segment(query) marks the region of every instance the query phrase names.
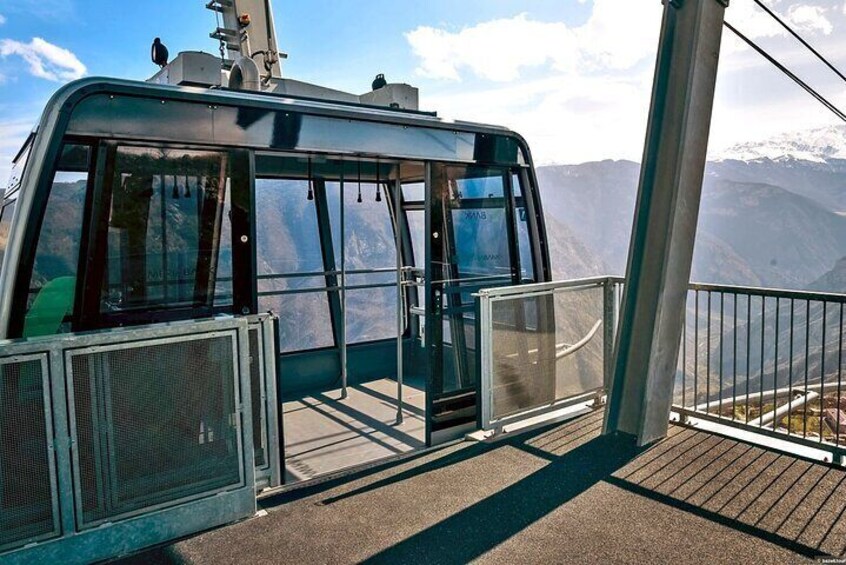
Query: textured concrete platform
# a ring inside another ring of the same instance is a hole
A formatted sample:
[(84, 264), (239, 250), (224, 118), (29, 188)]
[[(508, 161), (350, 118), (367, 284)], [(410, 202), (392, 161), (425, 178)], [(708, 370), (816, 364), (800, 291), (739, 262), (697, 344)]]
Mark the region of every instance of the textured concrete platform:
[(799, 563), (825, 556), (846, 557), (846, 470), (812, 462), (687, 428), (673, 427), (669, 438), (649, 449), (637, 450), (631, 443), (612, 437), (600, 437), (601, 414), (593, 413), (565, 423), (482, 444), (460, 444), (386, 468), (375, 469), (348, 479), (288, 493), (263, 502), (267, 515), (204, 534), (130, 559), (123, 563), (415, 563), (699, 563), (752, 564)]
[(406, 383), (403, 388), (403, 424), (396, 425), (397, 405), (397, 382), (386, 378), (348, 387), (348, 397), (340, 401), (341, 389), (307, 395), (284, 403), (284, 425), (286, 468), (285, 482), (289, 484), (421, 448), (425, 445), (425, 391)]

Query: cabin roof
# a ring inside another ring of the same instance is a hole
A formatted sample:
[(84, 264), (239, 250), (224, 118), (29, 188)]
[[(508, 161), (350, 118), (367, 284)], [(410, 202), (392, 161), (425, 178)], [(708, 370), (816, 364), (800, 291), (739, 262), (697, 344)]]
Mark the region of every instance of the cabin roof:
[(233, 90), (225, 88), (213, 88), (165, 85), (121, 79), (101, 77), (89, 77), (69, 83), (55, 93), (44, 112), (57, 105), (67, 110), (86, 97), (95, 94), (116, 94), (200, 102), (232, 106), (249, 106), (314, 114), (423, 127), (505, 135), (518, 138), (525, 143), (519, 134), (503, 126), (442, 118), (431, 112), (383, 107), (339, 101), (321, 100), (284, 94)]

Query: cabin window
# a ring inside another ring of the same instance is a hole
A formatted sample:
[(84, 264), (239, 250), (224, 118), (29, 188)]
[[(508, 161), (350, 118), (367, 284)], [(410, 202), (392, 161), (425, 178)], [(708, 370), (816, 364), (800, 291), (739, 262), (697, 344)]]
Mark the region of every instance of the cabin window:
[(111, 201), (107, 212), (106, 263), (100, 295), (100, 313), (106, 316), (135, 311), (145, 313), (151, 310), (174, 309), (208, 310), (213, 306), (231, 305), (231, 230), (229, 226), (229, 155), (221, 152), (141, 147), (119, 147), (115, 156), (114, 175), (111, 181)]
[(425, 184), (422, 182), (407, 182), (402, 185), (403, 200), (407, 203), (416, 203), (422, 205), (425, 200)]
[(3, 262), (8, 242), (12, 219), (16, 205), (17, 200), (13, 200), (0, 209), (0, 270), (2, 270)]
[(34, 144), (35, 134), (33, 133), (28, 137), (20, 151), (13, 161), (10, 175), (7, 187), (7, 193), (11, 192), (18, 188), (22, 181), (24, 171), (28, 162), (31, 151)]
[(462, 278), (471, 278), (500, 279), (510, 282), (511, 266), (506, 209), (503, 197), (505, 177), (501, 171), (472, 170), (474, 169), (449, 168), (449, 192), (453, 237), (456, 259), (455, 263)]
[(309, 199), (309, 181), (304, 179), (257, 178), (256, 183), (256, 233), (259, 311), (273, 311), (280, 316), (280, 352), (289, 352), (327, 347), (334, 345), (316, 204), (312, 185), (312, 199)]
[(520, 265), (520, 276), (521, 282), (533, 282), (535, 278), (534, 271), (534, 263), (532, 253), (532, 247), (530, 233), (529, 214), (524, 192), (519, 174), (512, 175), (512, 184), (515, 202), (515, 231), (518, 245)]
[[(341, 244), (343, 248), (346, 271), (346, 337), (349, 344), (396, 338), (397, 332), (396, 245), (385, 181), (376, 184), (375, 167), (372, 163), (363, 167), (366, 178), (359, 185), (356, 173), (346, 179), (341, 195), (341, 182), (326, 182), (326, 192), (329, 205), (336, 266), (341, 266)], [(342, 234), (340, 216), (340, 205), (344, 207), (344, 228)], [(382, 165), (382, 177), (387, 178), (388, 168)]]
[(23, 337), (48, 335), (70, 331), (70, 317), (73, 311), (79, 260), (81, 234), (89, 176), (90, 148), (82, 145), (65, 145), (62, 150), (59, 164), (54, 176), (43, 218), (35, 251), (33, 269), (29, 283)]
[(425, 222), (425, 210), (421, 209), (413, 209), (405, 211), (412, 245), (413, 263), (414, 267), (418, 269), (425, 269), (425, 239), (426, 235)]
[(412, 246), (413, 266), (420, 269), (425, 268), (425, 184), (422, 182), (407, 182), (402, 184), (402, 192), (406, 216)]

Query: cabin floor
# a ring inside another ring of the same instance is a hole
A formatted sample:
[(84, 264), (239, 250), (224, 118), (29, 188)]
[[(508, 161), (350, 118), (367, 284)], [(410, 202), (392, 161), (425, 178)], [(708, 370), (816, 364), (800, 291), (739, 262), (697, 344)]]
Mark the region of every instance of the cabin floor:
[(403, 423), (397, 425), (397, 383), (395, 379), (384, 378), (364, 383), (348, 386), (348, 398), (341, 400), (341, 389), (312, 393), (283, 402), (284, 418), (286, 485), (354, 466), (368, 463), (425, 447), (425, 390), (422, 382), (411, 380), (403, 385)]
[(798, 458), (690, 428), (672, 426), (668, 439), (642, 451), (617, 436), (600, 436), (602, 412), (594, 412), (569, 421), (477, 444), (466, 442), (323, 484), (288, 492), (260, 502), (267, 514), (125, 560), (122, 565), (141, 563), (394, 563), (463, 563), (476, 560), (485, 563), (797, 563), (825, 556), (846, 557), (846, 470)]

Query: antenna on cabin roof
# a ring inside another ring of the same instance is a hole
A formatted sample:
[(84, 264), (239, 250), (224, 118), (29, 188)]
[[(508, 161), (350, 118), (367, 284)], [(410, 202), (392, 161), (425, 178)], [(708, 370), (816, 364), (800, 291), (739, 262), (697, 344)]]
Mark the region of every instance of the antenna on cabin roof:
[(224, 68), (231, 69), (241, 57), (249, 59), (256, 63), (262, 75), (263, 82), (268, 83), (272, 78), (282, 78), (281, 60), (288, 57), (278, 49), (271, 0), (212, 0), (206, 4), (206, 8), (216, 13), (218, 23), (216, 28), (209, 36), (219, 41), (228, 58), (224, 58)]

